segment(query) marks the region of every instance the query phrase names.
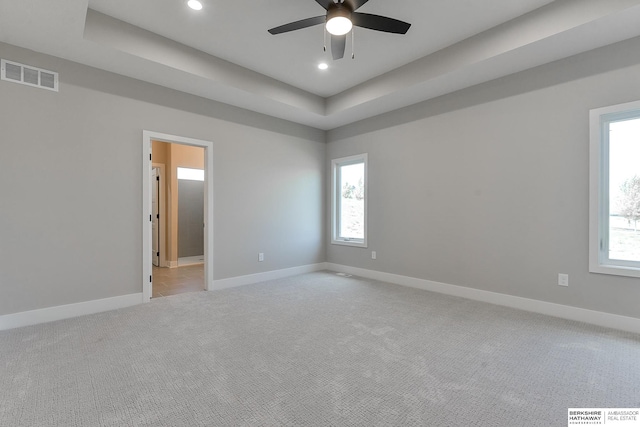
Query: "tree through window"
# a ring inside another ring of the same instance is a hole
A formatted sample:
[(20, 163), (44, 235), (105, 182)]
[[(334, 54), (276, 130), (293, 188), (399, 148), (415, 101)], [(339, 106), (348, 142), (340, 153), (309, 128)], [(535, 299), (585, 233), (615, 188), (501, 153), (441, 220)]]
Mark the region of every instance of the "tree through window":
[(367, 177), (367, 154), (360, 155), (332, 160), (332, 243), (366, 247)]

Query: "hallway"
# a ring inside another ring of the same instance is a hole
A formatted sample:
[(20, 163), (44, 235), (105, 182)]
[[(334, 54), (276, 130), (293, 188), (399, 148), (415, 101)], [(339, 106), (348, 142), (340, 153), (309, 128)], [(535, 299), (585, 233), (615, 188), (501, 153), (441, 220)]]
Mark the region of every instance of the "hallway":
[(187, 292), (195, 292), (204, 290), (204, 264), (199, 264), (195, 265), (191, 265), (174, 268), (162, 268), (153, 266), (153, 287), (152, 298), (162, 297)]

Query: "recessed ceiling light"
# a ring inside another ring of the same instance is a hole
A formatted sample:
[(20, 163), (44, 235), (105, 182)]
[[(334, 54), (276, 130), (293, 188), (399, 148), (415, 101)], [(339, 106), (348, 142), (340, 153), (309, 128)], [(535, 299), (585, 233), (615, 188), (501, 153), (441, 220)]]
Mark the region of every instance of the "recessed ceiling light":
[(188, 4), (189, 7), (195, 10), (201, 10), (202, 8), (203, 7), (201, 2), (197, 0), (189, 0), (187, 4)]
[(319, 65), (318, 63), (318, 68), (321, 70), (326, 70), (328, 68), (328, 64), (324, 63), (320, 63)]

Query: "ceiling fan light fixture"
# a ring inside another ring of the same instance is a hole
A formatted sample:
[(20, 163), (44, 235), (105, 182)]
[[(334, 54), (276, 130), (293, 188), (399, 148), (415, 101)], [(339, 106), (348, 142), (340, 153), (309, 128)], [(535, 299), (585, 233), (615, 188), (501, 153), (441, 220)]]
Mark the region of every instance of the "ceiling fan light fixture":
[(203, 7), (201, 2), (197, 0), (188, 0), (187, 4), (191, 9), (196, 10), (201, 10)]
[(347, 17), (334, 17), (327, 21), (326, 26), (327, 31), (331, 34), (338, 36), (347, 34), (352, 28), (352, 23)]
[(351, 16), (351, 11), (340, 3), (338, 3), (329, 9), (327, 14), (326, 29), (330, 34), (338, 36), (344, 35), (351, 31), (353, 25), (350, 18)]

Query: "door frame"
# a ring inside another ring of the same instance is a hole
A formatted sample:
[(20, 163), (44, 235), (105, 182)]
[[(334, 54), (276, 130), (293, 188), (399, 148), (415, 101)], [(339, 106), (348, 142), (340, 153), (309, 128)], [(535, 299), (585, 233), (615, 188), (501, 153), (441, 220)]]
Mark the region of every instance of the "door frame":
[(160, 216), (158, 223), (159, 231), (159, 240), (158, 244), (160, 253), (159, 262), (159, 267), (168, 267), (168, 264), (166, 260), (166, 250), (166, 235), (165, 230), (166, 212), (162, 211), (165, 206), (165, 196), (166, 192), (165, 181), (165, 171), (166, 165), (163, 163), (152, 162), (152, 169), (155, 168), (159, 169), (159, 177), (160, 175), (159, 185), (158, 208)]
[(151, 171), (153, 162), (151, 156), (153, 140), (170, 143), (200, 147), (204, 148), (205, 163), (204, 226), (204, 290), (213, 290), (213, 199), (213, 142), (152, 131), (143, 130), (142, 147), (142, 172), (143, 200), (142, 213), (142, 237), (143, 249), (142, 278), (143, 302), (149, 302), (152, 295), (152, 252), (151, 195), (152, 190)]
[[(160, 216), (160, 203), (159, 199), (160, 195), (160, 172), (159, 168), (154, 167), (152, 163), (151, 173), (152, 201), (152, 220), (152, 270), (154, 265), (160, 267), (160, 226), (159, 222)], [(154, 246), (154, 239), (155, 238), (156, 243)], [(155, 208), (154, 205), (154, 197), (155, 199)], [(157, 258), (157, 265), (156, 262), (156, 256)], [(154, 226), (154, 221), (155, 223), (155, 229)]]

